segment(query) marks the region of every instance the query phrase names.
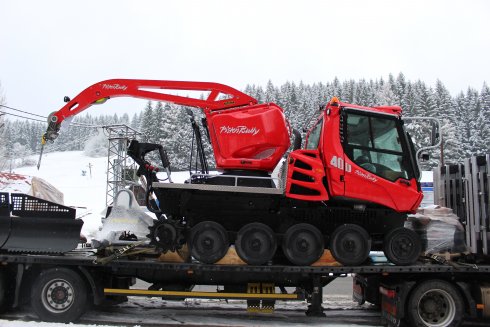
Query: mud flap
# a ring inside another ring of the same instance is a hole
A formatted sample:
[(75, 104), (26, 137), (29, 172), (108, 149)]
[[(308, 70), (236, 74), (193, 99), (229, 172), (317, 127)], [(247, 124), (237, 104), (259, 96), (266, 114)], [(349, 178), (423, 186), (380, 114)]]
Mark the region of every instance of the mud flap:
[[(75, 209), (24, 194), (16, 193), (11, 193), (12, 204), (11, 217), (7, 218), (2, 215), (0, 219), (10, 219), (10, 233), (7, 238), (1, 249), (11, 252), (50, 253), (62, 253), (67, 252), (76, 248), (80, 240), (80, 234), (83, 223), (81, 219), (75, 219)], [(2, 236), (6, 237), (0, 232), (0, 241)], [(0, 221), (0, 227), (4, 225)]]
[(2, 249), (5, 243), (9, 237), (11, 228), (11, 218), (7, 216), (0, 215), (0, 249)]
[(0, 250), (7, 240), (10, 234), (11, 224), (10, 209), (10, 205), (8, 193), (0, 193)]

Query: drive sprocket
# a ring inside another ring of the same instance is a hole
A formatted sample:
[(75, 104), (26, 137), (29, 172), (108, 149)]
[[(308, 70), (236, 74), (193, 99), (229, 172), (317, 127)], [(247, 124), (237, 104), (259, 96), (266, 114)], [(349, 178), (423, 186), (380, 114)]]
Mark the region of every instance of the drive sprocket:
[(154, 245), (157, 249), (165, 253), (168, 251), (175, 251), (182, 248), (182, 246), (186, 243), (185, 232), (185, 225), (181, 221), (177, 220), (169, 219), (155, 221), (154, 225), (149, 227), (150, 232), (147, 236), (150, 240), (150, 245)]

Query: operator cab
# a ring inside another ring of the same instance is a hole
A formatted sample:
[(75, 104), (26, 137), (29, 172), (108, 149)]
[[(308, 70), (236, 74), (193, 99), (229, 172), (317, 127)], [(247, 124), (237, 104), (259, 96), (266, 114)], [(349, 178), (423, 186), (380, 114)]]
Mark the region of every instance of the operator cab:
[[(415, 150), (410, 138), (404, 129), (401, 117), (401, 108), (396, 106), (376, 107), (364, 107), (343, 103), (334, 98), (327, 106), (307, 135), (305, 147), (302, 153), (313, 158), (318, 154), (318, 160), (321, 160), (326, 175), (325, 188), (329, 191), (325, 198), (353, 201), (357, 203), (374, 203), (391, 208), (398, 212), (413, 212), (418, 206), (422, 197), (419, 180), (420, 173), (416, 160)], [(308, 184), (302, 184), (306, 187), (320, 189), (317, 176)], [(306, 200), (325, 201), (319, 197)], [(291, 182), (296, 182), (293, 175)], [(306, 197), (309, 193), (301, 192)], [(291, 189), (289, 196), (295, 192)]]

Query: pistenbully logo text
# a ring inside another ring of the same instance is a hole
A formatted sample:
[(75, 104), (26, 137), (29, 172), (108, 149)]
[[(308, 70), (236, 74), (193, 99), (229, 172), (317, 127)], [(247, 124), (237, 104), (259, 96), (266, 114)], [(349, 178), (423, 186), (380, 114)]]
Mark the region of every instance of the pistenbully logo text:
[(121, 90), (125, 91), (127, 88), (127, 86), (126, 85), (116, 84), (103, 84), (102, 87), (103, 89), (116, 90)]
[(250, 128), (246, 126), (238, 126), (234, 127), (228, 126), (222, 126), (220, 129), (220, 134), (248, 134), (253, 136), (257, 135), (260, 131), (260, 129), (253, 127)]

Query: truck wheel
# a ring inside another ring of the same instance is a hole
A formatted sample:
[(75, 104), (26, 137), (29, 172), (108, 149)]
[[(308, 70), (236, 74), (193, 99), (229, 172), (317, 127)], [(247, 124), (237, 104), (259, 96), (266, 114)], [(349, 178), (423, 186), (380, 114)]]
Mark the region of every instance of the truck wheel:
[(218, 261), (225, 256), (229, 248), (229, 241), (227, 232), (222, 225), (212, 221), (203, 221), (192, 227), (190, 233), (189, 246), (191, 255), (197, 260), (203, 263), (212, 264)]
[(235, 242), (235, 246), (237, 253), (242, 260), (251, 265), (261, 265), (266, 263), (271, 260), (275, 253), (277, 248), (277, 242), (273, 230), (267, 225), (260, 223), (251, 223), (244, 226), (238, 231), (237, 238)]
[(396, 265), (402, 265), (400, 266), (409, 265), (415, 263), (419, 257), (421, 252), (422, 246), (420, 238), (418, 234), (412, 230), (402, 227), (391, 230), (385, 237), (383, 246), (385, 255), (390, 261)]
[(332, 235), (330, 246), (331, 253), (336, 260), (342, 264), (348, 266), (354, 266), (362, 264), (368, 258), (371, 247), (371, 240), (369, 235), (363, 227), (353, 224), (345, 224), (336, 228)]
[(422, 283), (417, 286), (409, 297), (407, 314), (411, 326), (439, 327), (440, 326), (459, 326), (462, 322), (464, 310), (463, 303), (460, 292), (452, 285), (446, 281), (438, 280), (430, 280)]
[(87, 286), (79, 275), (75, 271), (65, 268), (53, 268), (41, 272), (41, 273), (35, 281), (33, 285), (31, 296), (31, 304), (34, 312), (44, 321), (61, 322), (66, 323), (76, 321), (85, 311), (88, 303)]
[(324, 239), (319, 229), (310, 224), (300, 223), (292, 226), (287, 230), (283, 240), (282, 248), (285, 255), (289, 261), (296, 265), (307, 266), (312, 264), (320, 258), (324, 251)]

